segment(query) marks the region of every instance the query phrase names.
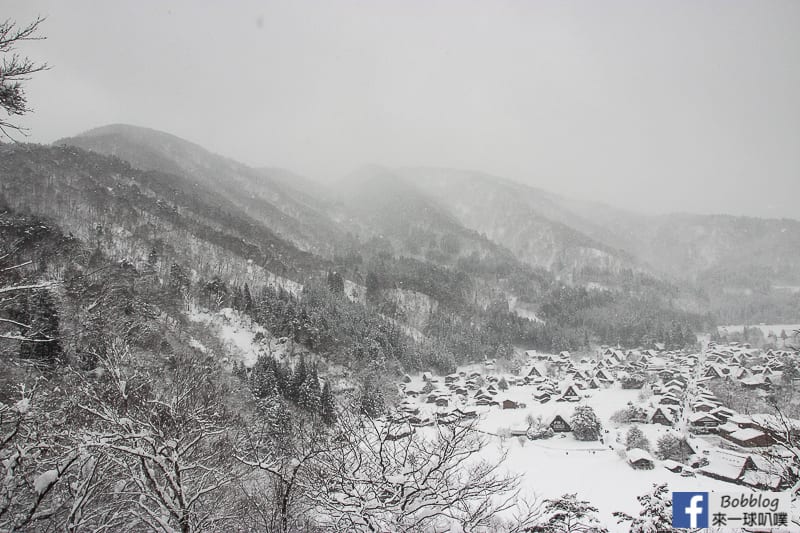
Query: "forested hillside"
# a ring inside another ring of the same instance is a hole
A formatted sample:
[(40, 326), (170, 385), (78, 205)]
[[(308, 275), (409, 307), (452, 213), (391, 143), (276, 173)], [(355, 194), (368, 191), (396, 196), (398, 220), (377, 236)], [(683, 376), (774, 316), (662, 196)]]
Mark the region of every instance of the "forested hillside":
[[(199, 183), (187, 188), (187, 176), (137, 169), (127, 162), (65, 145), (51, 147), (23, 145), (3, 147), (1, 194), (10, 208), (47, 217), (92, 249), (140, 267), (152, 253), (161, 258), (159, 276), (169, 277), (173, 263), (183, 270), (189, 283), (222, 293), (248, 285), (252, 292), (271, 286), (277, 299), (291, 297), (303, 324), (290, 328), (318, 330), (320, 338), (337, 338), (339, 342), (325, 345), (297, 332), (311, 348), (342, 358), (363, 349), (347, 343), (340, 315), (361, 312), (367, 322), (390, 325), (379, 333), (353, 332), (352, 343), (368, 345), (374, 340), (398, 367), (419, 368), (429, 365), (448, 370), (457, 362), (479, 360), (500, 353), (510, 357), (512, 345), (550, 349), (579, 349), (598, 343), (628, 343), (632, 345), (669, 340), (659, 333), (672, 330), (676, 320), (682, 329), (699, 329), (710, 320), (684, 313), (667, 291), (645, 291), (641, 281), (603, 294), (595, 321), (581, 319), (532, 321), (509, 313), (508, 300), (515, 298), (551, 312), (560, 305), (560, 284), (549, 271), (527, 265), (506, 249), (462, 225), (411, 186), (399, 182), (380, 199), (385, 183), (368, 174), (353, 180), (345, 191), (349, 200), (325, 208), (350, 214), (336, 233), (350, 234), (348, 243), (327, 257), (304, 251), (237, 207), (237, 203)], [(313, 296), (313, 287), (327, 284), (331, 272), (358, 289), (331, 303)], [(603, 313), (611, 305), (628, 309), (648, 308), (653, 312)], [(662, 323), (651, 332), (651, 323), (636, 320), (646, 315), (659, 316)], [(277, 334), (286, 334), (290, 325), (271, 323)], [(283, 312), (273, 319), (293, 323)], [(419, 307), (423, 295), (430, 302)], [(405, 323), (418, 333), (402, 328)]]
[(268, 227), (283, 238), (289, 240), (301, 249), (323, 255), (330, 255), (335, 248), (347, 244), (348, 238), (327, 217), (321, 209), (321, 203), (316, 197), (287, 186), (287, 181), (296, 182), (296, 177), (281, 169), (253, 169), (235, 161), (211, 153), (200, 146), (166, 133), (150, 129), (125, 125), (110, 125), (91, 130), (80, 135), (57, 141), (53, 144), (74, 146), (95, 152), (119, 157), (139, 169), (159, 172), (182, 177), (183, 187), (208, 192), (235, 204), (239, 210)]
[(800, 298), (797, 291), (800, 260), (800, 222), (787, 219), (761, 219), (720, 215), (692, 215), (686, 214), (652, 215), (636, 213), (584, 200), (575, 200), (485, 174), (445, 169), (407, 168), (396, 171), (398, 175), (427, 193), (468, 227), (484, 233), (530, 263), (544, 265), (576, 285), (598, 284), (608, 287), (629, 285), (632, 278), (645, 276), (668, 282), (682, 293), (676, 300), (687, 310), (709, 310), (722, 321), (732, 323), (794, 321), (800, 313)]

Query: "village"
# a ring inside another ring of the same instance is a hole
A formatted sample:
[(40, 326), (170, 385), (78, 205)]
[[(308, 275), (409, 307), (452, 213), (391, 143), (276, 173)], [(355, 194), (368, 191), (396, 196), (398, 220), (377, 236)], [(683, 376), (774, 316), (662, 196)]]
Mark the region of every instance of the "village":
[[(522, 368), (510, 369), (494, 360), (461, 368), (455, 373), (441, 377), (428, 372), (406, 377), (398, 386), (402, 399), (391, 418), (418, 430), (438, 424), (472, 423), (494, 439), (498, 450), (486, 454), (507, 455), (509, 469), (527, 476), (532, 472), (553, 480), (547, 487), (554, 492), (558, 477), (572, 476), (577, 463), (584, 465), (574, 481), (562, 484), (566, 487), (579, 487), (602, 502), (609, 475), (624, 480), (632, 499), (656, 482), (667, 482), (673, 490), (735, 490), (731, 485), (759, 491), (776, 491), (787, 488), (782, 466), (788, 462), (788, 450), (776, 443), (787, 434), (800, 434), (800, 421), (765, 412), (738, 412), (711, 391), (715, 384), (725, 383), (731, 390), (751, 391), (761, 397), (783, 381), (784, 361), (796, 357), (794, 352), (754, 349), (745, 343), (715, 344), (711, 342), (700, 351), (626, 350), (603, 347), (593, 357), (525, 351)], [(576, 407), (589, 406), (602, 427), (594, 438), (578, 439), (572, 428)], [(630, 432), (641, 436), (632, 447)], [(542, 485), (531, 481), (533, 491)]]

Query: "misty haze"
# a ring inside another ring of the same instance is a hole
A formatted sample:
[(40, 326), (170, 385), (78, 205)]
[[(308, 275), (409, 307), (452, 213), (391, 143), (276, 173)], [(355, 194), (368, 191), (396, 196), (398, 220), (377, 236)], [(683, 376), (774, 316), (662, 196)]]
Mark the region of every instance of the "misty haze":
[(269, 532), (524, 532), (799, 531), (800, 511), (800, 274), (800, 2), (597, 2), (112, 2), (6, 1), (0, 26), (0, 531)]

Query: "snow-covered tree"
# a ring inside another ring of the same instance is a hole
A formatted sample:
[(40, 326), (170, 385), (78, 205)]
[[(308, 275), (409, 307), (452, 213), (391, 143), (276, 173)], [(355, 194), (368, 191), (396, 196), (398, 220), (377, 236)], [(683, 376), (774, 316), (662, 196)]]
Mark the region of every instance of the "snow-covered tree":
[(526, 435), (528, 439), (535, 440), (551, 438), (554, 434), (553, 429), (547, 424), (543, 420), (541, 415), (535, 417), (530, 414), (527, 416), (528, 428)]
[(684, 438), (677, 434), (669, 432), (659, 437), (656, 443), (656, 449), (655, 453), (656, 457), (662, 460), (670, 459), (680, 462), (685, 462), (691, 453), (691, 450)]
[(298, 399), (297, 403), (307, 411), (311, 413), (318, 413), (321, 409), (321, 391), (319, 383), (319, 379), (315, 363), (309, 366), (305, 381), (300, 387), (298, 394)]
[(672, 501), (666, 483), (661, 484), (654, 484), (651, 492), (636, 497), (642, 507), (639, 516), (635, 517), (622, 512), (613, 512), (619, 524), (628, 523), (625, 529), (631, 533), (660, 533), (666, 531), (672, 531)]
[[(31, 75), (49, 68), (44, 64), (37, 64), (16, 52), (16, 48), (25, 41), (44, 39), (36, 35), (43, 18), (39, 18), (25, 26), (19, 26), (9, 19), (0, 23), (0, 63), (2, 63), (2, 75), (0, 75), (0, 106), (7, 117), (16, 117), (26, 114), (31, 110), (28, 106), (23, 83), (30, 79)], [(0, 135), (10, 138), (9, 132), (13, 131), (25, 133), (24, 128), (3, 117), (0, 121)]]
[[(323, 526), (352, 531), (414, 531), (479, 530), (520, 531), (531, 525), (539, 510), (535, 502), (520, 501), (519, 478), (502, 473), (500, 463), (489, 463), (479, 459), (479, 452), (485, 444), (482, 434), (475, 431), (474, 424), (437, 426), (433, 434), (419, 433), (410, 424), (395, 422), (383, 423), (346, 414), (339, 422), (337, 435), (331, 448), (314, 459), (314, 468), (310, 470), (308, 493), (314, 503)], [(505, 510), (516, 510), (517, 519), (513, 525), (498, 518)]]
[(232, 518), (225, 508), (227, 503), (227, 488), (237, 476), (226, 442), (229, 432), (226, 425), (230, 418), (222, 401), (228, 394), (211, 375), (212, 362), (193, 353), (175, 354), (163, 387), (154, 387), (150, 376), (122, 341), (116, 341), (100, 360), (106, 379), (97, 382), (86, 381), (77, 406), (92, 428), (84, 437), (83, 447), (114, 466), (119, 475), (119, 484), (114, 491), (115, 499), (123, 498), (126, 506), (114, 508), (117, 515), (123, 517), (127, 526), (134, 529), (186, 533), (223, 529)]
[(583, 441), (589, 441), (598, 440), (601, 434), (602, 428), (601, 423), (593, 409), (587, 405), (576, 406), (570, 422), (575, 439)]
[(60, 444), (56, 444), (51, 428), (47, 428), (44, 406), (37, 402), (35, 387), (30, 388), (20, 385), (16, 401), (8, 403), (0, 402), (0, 531), (12, 531), (35, 530), (59, 512), (64, 512), (63, 506), (70, 503), (65, 496), (64, 487), (66, 479), (82, 459), (71, 439), (63, 439)]
[(547, 520), (532, 528), (533, 532), (550, 533), (604, 533), (608, 530), (601, 525), (596, 516), (598, 509), (587, 501), (579, 500), (576, 493), (562, 495), (555, 499), (546, 500), (543, 513)]
[(320, 401), (320, 414), (324, 423), (328, 425), (331, 425), (335, 423), (337, 419), (337, 414), (335, 400), (329, 383), (326, 379), (322, 389)]
[(308, 369), (304, 353), (302, 354), (292, 374), (288, 397), (292, 401), (297, 402), (299, 401), (301, 388), (307, 380), (308, 374)]
[(363, 383), (359, 402), (360, 406), (360, 412), (371, 418), (375, 418), (384, 414), (386, 410), (386, 405), (382, 391), (374, 380), (368, 379)]
[(275, 363), (274, 359), (271, 355), (261, 354), (258, 358), (250, 374), (250, 386), (253, 393), (257, 398), (271, 398), (277, 396), (279, 392), (275, 370)]
[(638, 426), (635, 425), (630, 427), (626, 435), (626, 448), (629, 450), (633, 448), (637, 448), (649, 451), (651, 446), (649, 441), (643, 432)]
[(61, 358), (63, 351), (60, 339), (60, 321), (58, 311), (52, 296), (49, 290), (37, 290), (32, 294), (30, 309), (31, 321), (28, 336), (33, 340), (29, 342), (22, 341), (20, 351), (28, 357), (49, 362), (55, 362)]

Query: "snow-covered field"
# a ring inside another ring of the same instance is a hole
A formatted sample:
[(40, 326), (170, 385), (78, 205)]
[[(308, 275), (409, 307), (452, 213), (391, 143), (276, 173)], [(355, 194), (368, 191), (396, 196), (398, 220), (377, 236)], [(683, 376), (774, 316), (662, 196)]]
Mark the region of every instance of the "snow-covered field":
[[(270, 336), (266, 329), (253, 321), (248, 317), (230, 308), (223, 308), (217, 312), (213, 312), (195, 307), (188, 315), (189, 319), (193, 322), (203, 324), (207, 329), (207, 333), (217, 338), (231, 359), (239, 360), (247, 366), (254, 365), (260, 353), (266, 349), (270, 340)], [(191, 339), (191, 344), (202, 351), (207, 351), (198, 339)]]
[[(542, 405), (531, 397), (533, 385), (511, 385), (507, 391), (500, 391), (496, 398), (525, 402), (528, 406), (518, 409), (503, 409), (498, 406), (471, 407), (479, 412), (479, 428), (487, 433), (488, 444), (483, 450), (484, 459), (496, 461), (506, 454), (504, 465), (508, 472), (522, 475), (522, 487), (529, 498), (554, 498), (566, 493), (577, 493), (579, 498), (589, 501), (599, 509), (598, 516), (610, 531), (625, 531), (611, 514), (615, 511), (623, 511), (634, 515), (638, 514), (640, 507), (636, 497), (651, 490), (653, 484), (666, 482), (670, 491), (715, 491), (728, 492), (746, 488), (699, 475), (695, 477), (685, 477), (667, 470), (657, 459), (654, 470), (637, 470), (630, 467), (618, 451), (625, 448), (616, 438), (623, 442), (629, 425), (618, 426), (610, 421), (611, 415), (625, 406), (628, 401), (640, 404), (638, 390), (623, 390), (618, 383), (609, 388), (581, 391), (585, 396), (580, 403), (550, 401)], [(551, 439), (531, 441), (524, 437), (500, 437), (510, 429), (527, 429), (526, 417), (530, 414), (545, 418), (559, 412), (568, 420), (576, 405), (591, 405), (604, 425), (603, 443), (576, 441), (571, 433), (557, 433)], [(658, 437), (669, 429), (662, 425), (640, 424), (641, 428), (650, 441), (654, 450)], [(417, 400), (421, 415), (447, 409), (425, 403), (425, 396), (421, 395)], [(419, 390), (424, 386), (421, 376), (412, 376), (412, 381), (408, 386)], [(470, 372), (477, 367), (466, 367), (458, 370)], [(444, 378), (438, 377), (441, 386)]]

